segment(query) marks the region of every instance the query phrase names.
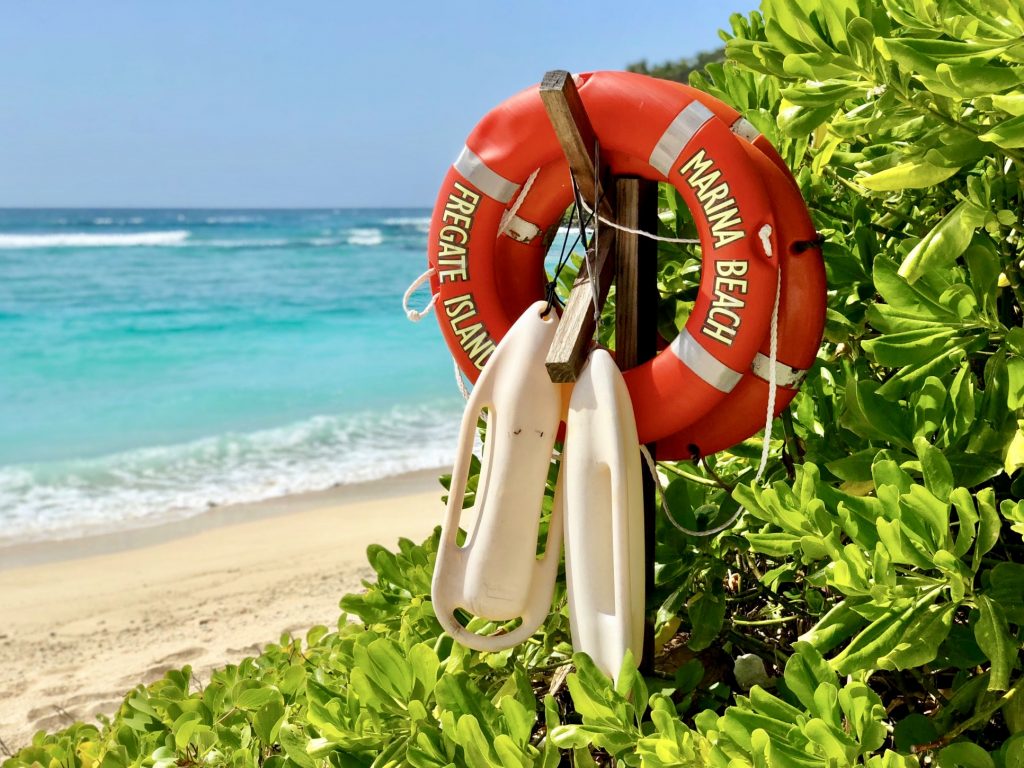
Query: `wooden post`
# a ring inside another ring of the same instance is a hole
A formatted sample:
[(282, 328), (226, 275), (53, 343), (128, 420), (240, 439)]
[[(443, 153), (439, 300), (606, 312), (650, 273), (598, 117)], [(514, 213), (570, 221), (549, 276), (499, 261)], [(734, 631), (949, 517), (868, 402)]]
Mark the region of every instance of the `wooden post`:
[[(540, 95), (583, 199), (591, 205), (599, 198), (598, 211), (607, 219), (614, 218), (614, 201), (609, 200), (608, 186), (605, 182), (605, 169), (594, 165), (595, 155), (599, 155), (598, 141), (573, 79), (568, 72), (557, 70), (546, 73), (540, 85)], [(596, 327), (592, 277), (585, 262), (574, 284), (546, 361), (547, 369), (552, 382), (575, 382), (586, 359)], [(603, 304), (612, 275), (610, 256), (615, 238), (615, 231), (607, 227), (601, 234), (598, 248), (588, 251), (588, 262), (593, 264), (597, 280), (598, 295), (596, 305), (598, 312)]]
[[(619, 231), (616, 242), (616, 329), (615, 340), (617, 365), (623, 370), (627, 370), (656, 356), (658, 292), (657, 287), (657, 243), (650, 239)], [(616, 179), (616, 196), (617, 222), (623, 226), (649, 232), (657, 232), (657, 183), (631, 178)], [(643, 465), (644, 530), (645, 548), (645, 579), (646, 595), (654, 594), (654, 565), (655, 527), (657, 511), (655, 481)], [(641, 672), (654, 672), (654, 616), (649, 612), (645, 618), (644, 642), (642, 651)], [(647, 447), (653, 458), (656, 445), (651, 443)]]

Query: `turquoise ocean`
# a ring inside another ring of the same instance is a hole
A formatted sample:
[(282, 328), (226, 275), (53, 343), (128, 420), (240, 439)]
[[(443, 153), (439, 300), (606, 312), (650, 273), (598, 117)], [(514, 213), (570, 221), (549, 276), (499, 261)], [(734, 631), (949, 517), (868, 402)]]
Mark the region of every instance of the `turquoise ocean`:
[(404, 289), (426, 266), (427, 210), (73, 210), (0, 210), (0, 548), (20, 542), (76, 537), (200, 514), (208, 508), (385, 477), (451, 462), (463, 400), (456, 389), (451, 360), (434, 317), (410, 324), (400, 306)]

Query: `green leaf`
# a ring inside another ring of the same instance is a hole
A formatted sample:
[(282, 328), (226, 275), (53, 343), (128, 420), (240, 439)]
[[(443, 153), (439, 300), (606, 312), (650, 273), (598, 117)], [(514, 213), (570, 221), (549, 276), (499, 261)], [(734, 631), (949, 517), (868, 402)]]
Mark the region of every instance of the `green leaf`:
[(1024, 564), (1003, 562), (996, 565), (989, 573), (989, 586), (984, 593), (992, 599), (1006, 616), (1007, 620), (1019, 625), (1024, 623)]
[(860, 755), (871, 753), (881, 747), (888, 737), (888, 730), (885, 722), (888, 718), (885, 707), (878, 695), (865, 683), (853, 681), (846, 684), (839, 692), (839, 703), (844, 714), (845, 726), (858, 744)]
[(871, 448), (867, 448), (847, 456), (829, 462), (825, 465), (829, 471), (841, 479), (848, 482), (866, 482), (872, 479), (871, 469), (873, 461), (877, 451)]
[(946, 81), (965, 98), (994, 94), (1016, 87), (1024, 83), (1024, 67), (1002, 67), (991, 64), (953, 64), (941, 63), (936, 68), (936, 73), (940, 79)]
[(991, 692), (1005, 690), (1009, 687), (1010, 674), (1019, 650), (1010, 635), (1005, 616), (996, 604), (984, 594), (978, 594), (976, 598), (980, 616), (974, 628), (977, 642), (991, 662), (991, 672), (988, 688)]
[(1008, 378), (1007, 404), (1010, 409), (1016, 410), (1024, 406), (1024, 358), (1014, 356), (1007, 358), (1006, 362)]
[(857, 752), (857, 744), (846, 734), (841, 730), (820, 719), (811, 719), (802, 729), (804, 734), (823, 751), (828, 762), (835, 765), (851, 765)]
[(246, 690), (236, 699), (235, 704), (239, 709), (254, 710), (259, 709), (272, 700), (280, 698), (280, 694), (277, 690), (268, 687), (266, 688), (254, 688)]
[(885, 399), (878, 394), (879, 386), (876, 381), (858, 381), (852, 378), (847, 382), (845, 408), (840, 418), (840, 424), (864, 438), (893, 443), (908, 450), (912, 449), (912, 440), (913, 430), (907, 410)]
[(938, 63), (985, 65), (1009, 47), (1006, 43), (968, 42), (905, 37), (900, 39), (888, 38), (877, 38), (874, 43), (885, 58), (894, 60), (913, 72), (924, 73), (932, 71)]
[(302, 768), (317, 768), (315, 761), (308, 753), (307, 747), (309, 740), (300, 727), (291, 723), (285, 723), (280, 727), (279, 734), (280, 743), (286, 755)]
[(886, 656), (886, 662), (898, 669), (909, 669), (923, 666), (934, 660), (938, 654), (940, 645), (944, 642), (949, 633), (954, 615), (958, 607), (957, 603), (951, 602), (943, 604), (933, 604), (916, 613), (912, 622), (908, 625), (898, 646)]
[(1024, 115), (1024, 93), (1018, 92), (1016, 93), (1001, 95), (994, 95), (991, 99), (994, 107), (1015, 116), (1019, 116)]
[(536, 719), (536, 710), (528, 709), (521, 703), (511, 696), (505, 696), (498, 703), (503, 716), (510, 736), (517, 746), (521, 748), (528, 744)]
[(858, 183), (872, 191), (884, 192), (931, 187), (944, 181), (957, 173), (958, 167), (937, 166), (927, 162), (905, 162), (870, 175), (858, 178)]
[(687, 609), (689, 619), (691, 626), (691, 634), (687, 644), (690, 649), (698, 651), (708, 648), (721, 631), (724, 621), (726, 606), (724, 595), (715, 590), (702, 592), (689, 602)]
[(883, 366), (899, 368), (910, 365), (919, 365), (939, 356), (949, 340), (957, 332), (952, 327), (933, 327), (888, 334), (863, 341), (862, 345), (875, 362)]
[(1024, 500), (1020, 500), (1015, 503), (1008, 499), (1000, 503), (999, 513), (1011, 523), (1011, 528), (1016, 532), (1024, 536)]
[(936, 762), (938, 768), (995, 768), (995, 764), (991, 757), (982, 747), (970, 742), (957, 742), (942, 749), (938, 754)]
[(467, 714), (457, 718), (456, 737), (458, 743), (465, 751), (468, 763), (483, 768), (504, 768), (491, 748), (493, 737), (484, 734), (477, 719), (471, 715)]
[(980, 564), (980, 558), (989, 552), (995, 545), (999, 538), (1002, 522), (996, 508), (993, 488), (984, 488), (975, 495), (980, 519), (974, 553), (974, 557), (972, 570), (977, 571)]
[(923, 437), (915, 437), (914, 444), (921, 466), (926, 488), (938, 499), (942, 501), (948, 501), (954, 485), (952, 469), (942, 452)]
[(1004, 470), (1008, 475), (1012, 475), (1019, 469), (1024, 466), (1024, 429), (1018, 428), (1015, 432), (1010, 442), (1007, 447), (1004, 462)]
[(949, 393), (941, 380), (936, 377), (928, 377), (917, 392), (911, 398), (911, 402), (914, 412), (915, 438), (929, 436), (936, 432), (942, 424), (946, 406), (947, 399), (952, 393), (952, 386)]
[(910, 251), (898, 270), (898, 274), (903, 277), (910, 283), (914, 283), (929, 271), (946, 267), (958, 258), (968, 246), (976, 228), (984, 222), (984, 211), (965, 200), (958, 204)]
[(279, 729), (284, 720), (285, 714), (285, 707), (282, 699), (271, 699), (253, 717), (253, 727), (254, 731), (264, 745), (269, 746), (277, 741)]
[(783, 134), (789, 136), (799, 136), (808, 134), (831, 117), (835, 111), (835, 105), (814, 108), (803, 105), (783, 103), (778, 115), (778, 125)]
[(826, 653), (854, 635), (865, 623), (865, 619), (850, 606), (850, 598), (837, 604), (824, 615), (814, 627), (800, 637), (800, 641), (805, 641), (811, 645), (820, 653)]
[(602, 673), (586, 653), (576, 653), (573, 658), (577, 671), (567, 676), (566, 682), (576, 709), (585, 721), (616, 720), (616, 714), (611, 705), (616, 696), (611, 680)]
[(488, 697), (484, 695), (474, 680), (465, 672), (448, 673), (441, 676), (437, 683), (435, 690), (438, 705), (444, 709), (453, 713), (458, 720), (467, 715), (471, 715), (477, 727), (486, 730), (488, 740), (495, 736), (490, 725), (498, 720), (499, 714), (497, 709)]
[(936, 321), (958, 323), (959, 319), (953, 311), (941, 301), (941, 292), (935, 290), (925, 281), (913, 284), (900, 275), (896, 264), (888, 258), (880, 257), (874, 260), (872, 278), (876, 289), (891, 307), (908, 317), (920, 319), (930, 319)]
[(1018, 148), (1024, 146), (1024, 115), (1008, 119), (994, 126), (978, 136), (980, 140), (993, 143), (1002, 148), (1007, 149)]
[(893, 609), (882, 614), (857, 635), (843, 651), (829, 661), (830, 667), (841, 674), (849, 674), (858, 670), (878, 668), (891, 668), (905, 660), (898, 654), (914, 641), (907, 630), (921, 621), (922, 615), (927, 614), (941, 588), (931, 588), (903, 610)]
[(436, 683), (439, 666), (439, 661), (436, 653), (432, 647), (425, 643), (420, 643), (413, 646), (408, 652), (411, 668), (416, 680), (422, 687), (425, 694), (432, 692)]
[(782, 90), (782, 97), (791, 103), (806, 107), (827, 107), (834, 112), (838, 104), (847, 98), (864, 92), (865, 86), (858, 81), (848, 80), (839, 81), (833, 80), (824, 82), (816, 81), (801, 82)]
[(799, 641), (793, 645), (795, 652), (786, 663), (784, 678), (788, 688), (809, 711), (816, 711), (815, 692), (822, 683), (836, 684), (836, 675), (815, 647), (809, 642)]
[(903, 752), (909, 753), (914, 746), (932, 743), (940, 736), (934, 721), (919, 713), (911, 713), (897, 723), (893, 730), (893, 740), (896, 748)]

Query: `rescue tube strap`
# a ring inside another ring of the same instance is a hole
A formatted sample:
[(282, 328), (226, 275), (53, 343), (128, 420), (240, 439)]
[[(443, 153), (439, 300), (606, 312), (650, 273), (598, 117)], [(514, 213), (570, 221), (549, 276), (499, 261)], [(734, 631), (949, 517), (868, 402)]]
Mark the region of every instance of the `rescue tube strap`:
[(501, 203), (508, 203), (519, 188), (520, 185), (502, 176), (487, 166), (482, 159), (465, 145), (462, 151), (452, 166), (476, 188), (489, 197)]
[(709, 352), (684, 328), (670, 345), (671, 350), (679, 360), (705, 382), (721, 392), (728, 393), (734, 389), (743, 377), (743, 373), (730, 368), (716, 358)]
[(674, 163), (689, 142), (703, 125), (713, 118), (713, 114), (708, 108), (698, 101), (693, 101), (684, 108), (670, 124), (654, 148), (650, 156), (649, 164), (664, 175), (668, 176)]
[(402, 305), (408, 319), (413, 322), (418, 322), (424, 317), (428, 315), (434, 306), (439, 296), (437, 293), (432, 294), (431, 298), (427, 305), (421, 310), (417, 310), (409, 308), (409, 302), (413, 293), (433, 276), (436, 271), (434, 268), (429, 268), (412, 282), (403, 295)]

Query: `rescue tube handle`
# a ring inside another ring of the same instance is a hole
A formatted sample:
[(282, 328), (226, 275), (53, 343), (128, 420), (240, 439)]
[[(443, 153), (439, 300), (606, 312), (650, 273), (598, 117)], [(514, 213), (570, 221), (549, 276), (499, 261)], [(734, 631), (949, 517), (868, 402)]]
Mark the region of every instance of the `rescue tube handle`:
[(461, 644), (478, 651), (495, 652), (503, 650), (523, 642), (533, 635), (549, 613), (552, 599), (555, 577), (560, 558), (563, 533), (563, 509), (561, 476), (555, 492), (544, 555), (537, 563), (530, 589), (530, 602), (520, 617), (522, 623), (509, 633), (495, 635), (481, 635), (471, 631), (459, 623), (455, 616), (455, 611), (464, 606), (448, 603), (449, 593), (443, 589), (432, 597), (435, 615), (445, 631)]

